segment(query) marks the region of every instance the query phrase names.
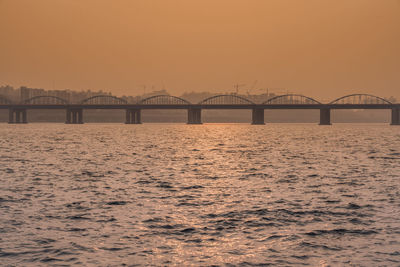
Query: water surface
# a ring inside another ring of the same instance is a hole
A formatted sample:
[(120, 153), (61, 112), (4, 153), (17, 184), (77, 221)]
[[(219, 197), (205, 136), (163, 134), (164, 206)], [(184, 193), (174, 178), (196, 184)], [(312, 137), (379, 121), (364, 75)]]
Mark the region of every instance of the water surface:
[(245, 124), (207, 124), (203, 125), (161, 124), (128, 125), (118, 124), (86, 124), (82, 125), (42, 124), (12, 125), (0, 124), (0, 261), (4, 265), (32, 266), (45, 265), (181, 265), (288, 265), (335, 266), (339, 265), (396, 266), (400, 264), (400, 128), (383, 124), (318, 126), (313, 124), (270, 124), (263, 126), (253, 126)]

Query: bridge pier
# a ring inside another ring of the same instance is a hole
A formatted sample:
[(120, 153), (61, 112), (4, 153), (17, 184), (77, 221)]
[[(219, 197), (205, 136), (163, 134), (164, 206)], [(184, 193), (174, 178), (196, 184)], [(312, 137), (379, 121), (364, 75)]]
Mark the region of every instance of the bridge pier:
[(83, 124), (83, 109), (77, 108), (79, 109), (66, 109), (66, 124)]
[(25, 109), (16, 109), (10, 108), (9, 111), (9, 119), (8, 123), (12, 124), (15, 123), (27, 123), (27, 110)]
[(141, 110), (139, 109), (126, 109), (126, 117), (125, 124), (141, 124)]
[(27, 110), (25, 109), (21, 111), (22, 113), (22, 123), (28, 123), (27, 120)]
[(191, 108), (189, 109), (188, 110), (188, 119), (187, 124), (202, 124), (201, 115), (201, 108)]
[(83, 124), (83, 109), (79, 109), (77, 113), (78, 113), (78, 122), (79, 124)]
[(71, 115), (72, 111), (70, 109), (66, 109), (66, 119), (65, 123), (68, 124), (72, 123), (71, 122), (71, 117), (72, 113)]
[(319, 125), (331, 125), (331, 115), (330, 110), (331, 112), (330, 108), (323, 108), (321, 109), (320, 110), (320, 121)]
[(392, 108), (391, 125), (400, 125), (400, 108)]
[(263, 125), (265, 124), (264, 119), (264, 109), (260, 108), (253, 108), (252, 111), (252, 124), (255, 125)]
[(72, 124), (77, 124), (77, 112), (73, 110), (71, 111), (72, 115), (71, 113), (72, 117)]
[(9, 111), (9, 118), (8, 123), (10, 124), (14, 123), (14, 110), (10, 108)]
[(15, 114), (12, 116), (15, 116), (15, 121), (13, 122), (17, 123), (20, 123), (21, 119), (20, 121), (20, 114), (19, 110), (13, 110), (13, 114)]

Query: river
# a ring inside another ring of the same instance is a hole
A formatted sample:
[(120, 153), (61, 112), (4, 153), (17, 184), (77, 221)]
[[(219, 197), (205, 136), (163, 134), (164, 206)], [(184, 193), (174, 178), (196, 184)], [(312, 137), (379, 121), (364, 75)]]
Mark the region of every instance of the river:
[(400, 128), (383, 124), (337, 124), (330, 126), (320, 126), (312, 124), (268, 124), (264, 126), (254, 126), (246, 124), (206, 124), (202, 125), (164, 124), (127, 125), (121, 124), (94, 124), (74, 125), (33, 123), (25, 125), (0, 124), (0, 263), (5, 266), (77, 265), (96, 266), (161, 266), (165, 265), (188, 266), (272, 265), (287, 266), (399, 266), (400, 260)]

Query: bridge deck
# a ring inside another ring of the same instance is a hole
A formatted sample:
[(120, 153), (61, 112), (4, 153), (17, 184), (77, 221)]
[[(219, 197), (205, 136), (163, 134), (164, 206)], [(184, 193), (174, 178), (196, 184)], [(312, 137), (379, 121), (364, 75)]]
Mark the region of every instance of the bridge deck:
[(208, 109), (252, 109), (256, 108), (265, 109), (322, 109), (326, 108), (333, 109), (385, 109), (400, 108), (400, 104), (187, 104), (183, 105), (167, 104), (78, 104), (74, 105), (60, 104), (4, 104), (0, 105), (0, 109), (18, 108), (25, 109), (65, 109), (69, 108), (88, 109), (189, 109), (193, 108)]

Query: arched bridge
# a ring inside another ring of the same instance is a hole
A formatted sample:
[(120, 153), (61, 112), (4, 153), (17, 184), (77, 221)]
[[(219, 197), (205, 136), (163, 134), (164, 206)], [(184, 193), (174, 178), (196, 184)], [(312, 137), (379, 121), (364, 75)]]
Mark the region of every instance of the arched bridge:
[(296, 94), (286, 94), (273, 97), (261, 103), (257, 103), (243, 96), (232, 94), (222, 94), (209, 97), (196, 104), (194, 104), (182, 98), (169, 95), (157, 95), (145, 98), (140, 100), (135, 103), (130, 103), (125, 99), (110, 95), (97, 95), (72, 103), (65, 99), (56, 96), (48, 95), (36, 96), (22, 101), (18, 103), (14, 103), (6, 97), (0, 95), (0, 109), (9, 109), (9, 122), (27, 122), (27, 109), (66, 109), (66, 123), (83, 123), (83, 110), (88, 109), (121, 109), (126, 110), (126, 118), (125, 122), (129, 124), (137, 124), (141, 123), (141, 110), (148, 109), (186, 109), (188, 112), (188, 124), (201, 124), (201, 111), (204, 109), (245, 109), (252, 110), (252, 124), (264, 124), (264, 109), (313, 109), (320, 110), (320, 124), (328, 126), (331, 122), (330, 114), (332, 109), (388, 109), (392, 111), (392, 125), (400, 125), (400, 105), (380, 97), (367, 94), (353, 94), (344, 96), (336, 99), (328, 103), (323, 103), (313, 98), (307, 96)]
[(321, 104), (320, 102), (312, 98), (306, 96), (295, 94), (287, 94), (285, 95), (281, 95), (273, 97), (262, 103), (265, 104), (269, 104), (274, 105), (279, 104), (296, 105), (301, 104), (299, 105), (306, 104)]
[(347, 95), (334, 100), (328, 104), (337, 104), (366, 105), (391, 105), (393, 104), (389, 101), (383, 98), (377, 96), (366, 94), (350, 94), (352, 95)]
[(182, 98), (168, 95), (156, 95), (154, 96), (153, 96), (146, 98), (143, 99), (138, 102), (139, 105), (190, 105), (192, 104), (188, 101)]
[(81, 104), (92, 105), (115, 105), (128, 104), (128, 102), (124, 99), (118, 97), (107, 95), (97, 95), (85, 99), (81, 101)]
[(200, 105), (247, 105), (251, 105), (255, 104), (255, 103), (241, 96), (235, 95), (228, 95), (224, 94), (226, 95), (216, 95), (205, 99), (199, 102)]
[(23, 101), (24, 104), (39, 105), (67, 105), (69, 102), (65, 99), (56, 96), (46, 95), (41, 95), (39, 96), (35, 96), (30, 98)]

